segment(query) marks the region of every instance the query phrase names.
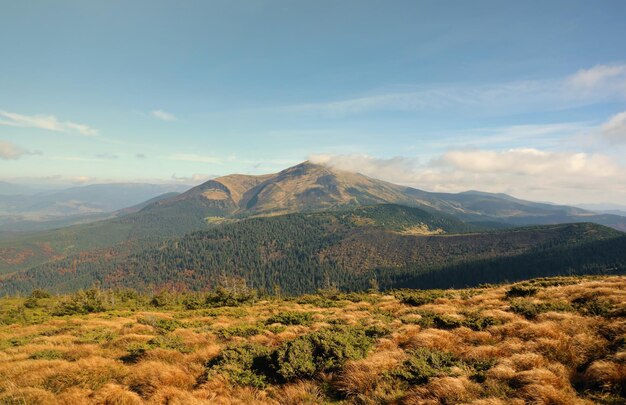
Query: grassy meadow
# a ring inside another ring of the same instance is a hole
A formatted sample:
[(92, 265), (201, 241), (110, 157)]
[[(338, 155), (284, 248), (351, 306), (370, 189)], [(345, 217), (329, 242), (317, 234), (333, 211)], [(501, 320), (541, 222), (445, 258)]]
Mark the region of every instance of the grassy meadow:
[(0, 404), (358, 404), (562, 404), (625, 404), (626, 392), (626, 277), (549, 278), (462, 290), (403, 290), (386, 292), (344, 293), (329, 289), (316, 294), (293, 297), (261, 297), (235, 283), (214, 293), (142, 295), (132, 291), (103, 291), (92, 289), (65, 296), (52, 296), (38, 289), (29, 296), (0, 298)]

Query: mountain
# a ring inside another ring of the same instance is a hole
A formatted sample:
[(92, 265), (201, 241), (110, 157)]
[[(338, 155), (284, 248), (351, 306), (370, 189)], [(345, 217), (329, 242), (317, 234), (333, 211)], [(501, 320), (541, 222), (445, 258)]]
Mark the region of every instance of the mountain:
[(36, 192), (35, 190), (28, 187), (23, 186), (7, 182), (0, 181), (0, 196), (13, 195), (18, 195), (31, 194)]
[(134, 183), (121, 183), (117, 184), (97, 184), (54, 191), (40, 192), (33, 194), (0, 195), (0, 232), (16, 232), (49, 229), (55, 227), (67, 226), (78, 223), (91, 222), (109, 217), (115, 211), (139, 204), (165, 193), (186, 191), (190, 186), (174, 184), (165, 185)]
[(332, 284), (344, 289), (364, 289), (374, 277), (384, 289), (402, 286), (425, 287), (433, 285), (450, 287), (561, 274), (610, 274), (626, 272), (626, 235), (606, 227), (586, 223), (529, 227), (495, 231), (484, 231), (448, 216), (399, 205), (376, 205), (364, 207), (311, 213), (298, 213), (245, 219), (226, 223), (208, 230), (192, 233), (149, 248), (117, 256), (107, 249), (72, 256), (0, 278), (0, 292), (11, 293), (39, 288), (67, 291), (88, 287), (95, 283), (104, 287), (150, 289), (170, 288), (200, 290), (215, 287), (218, 280), (225, 277), (244, 277), (249, 285), (271, 291), (277, 287), (289, 294), (307, 293)]
[[(432, 214), (452, 216), (464, 222), (484, 228), (497, 229), (531, 225), (592, 222), (609, 226), (619, 230), (626, 230), (626, 218), (614, 215), (598, 214), (578, 208), (525, 201), (502, 194), (494, 194), (471, 191), (456, 194), (428, 192), (375, 179), (356, 173), (345, 172), (309, 162), (305, 162), (277, 173), (257, 176), (236, 174), (210, 180), (181, 194), (144, 203), (138, 211), (134, 209), (123, 215), (96, 222), (0, 239), (0, 274), (25, 270), (46, 262), (103, 249), (114, 250), (116, 255), (123, 255), (160, 244), (169, 239), (180, 237), (190, 232), (216, 227), (245, 218), (354, 208), (389, 203), (419, 208)], [(115, 191), (102, 189), (93, 196)], [(98, 201), (106, 201), (101, 196)]]
[(311, 211), (386, 203), (403, 204), (452, 215), (469, 222), (487, 223), (491, 222), (514, 225), (551, 224), (574, 222), (594, 222), (626, 231), (626, 219), (617, 215), (599, 214), (579, 208), (526, 201), (503, 194), (495, 194), (473, 191), (458, 193), (432, 193), (375, 179), (356, 173), (345, 172), (309, 162), (305, 162), (275, 174), (258, 176), (242, 175), (230, 175), (208, 181), (176, 197), (162, 201), (149, 208), (156, 211), (169, 212), (173, 211), (182, 212), (183, 208), (203, 211), (208, 216), (241, 217)]

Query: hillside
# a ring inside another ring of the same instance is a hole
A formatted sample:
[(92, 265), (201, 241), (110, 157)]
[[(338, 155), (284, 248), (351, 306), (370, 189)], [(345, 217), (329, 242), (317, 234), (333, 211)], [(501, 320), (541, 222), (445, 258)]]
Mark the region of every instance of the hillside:
[(0, 404), (251, 404), (255, 405), (344, 404), (557, 404), (561, 405), (622, 404), (626, 401), (626, 317), (626, 277), (537, 278), (523, 283), (457, 290), (375, 292), (344, 294), (331, 291), (286, 299), (275, 296), (259, 296), (244, 288), (224, 289), (219, 293), (142, 295), (127, 289), (118, 291), (90, 290), (67, 296), (48, 296), (43, 290), (23, 298), (0, 298)]
[(305, 162), (275, 174), (257, 176), (233, 175), (216, 178), (200, 185), (174, 198), (162, 201), (148, 209), (168, 211), (182, 211), (182, 204), (192, 205), (197, 209), (204, 209), (208, 215), (243, 217), (247, 216), (332, 209), (344, 207), (391, 203), (414, 206), (455, 216), (465, 221), (476, 222), (497, 222), (518, 225), (550, 224), (580, 222), (594, 222), (626, 231), (626, 218), (614, 215), (600, 214), (578, 208), (526, 201), (505, 195), (471, 191), (456, 194), (428, 192), (375, 179), (356, 173), (347, 172), (309, 162)]
[[(157, 289), (167, 286), (177, 289), (203, 290), (213, 288), (221, 277), (242, 277), (252, 286), (269, 291), (278, 288), (289, 294), (307, 293), (333, 284), (342, 289), (357, 290), (367, 288), (371, 279), (377, 279), (381, 287), (386, 289), (412, 283), (411, 287), (420, 287), (419, 277), (430, 277), (445, 287), (473, 285), (486, 282), (523, 279), (530, 276), (621, 272), (626, 271), (626, 236), (612, 229), (592, 224), (575, 224), (543, 226), (494, 231), (483, 231), (450, 217), (400, 205), (379, 205), (347, 210), (292, 214), (247, 219), (221, 225), (206, 231), (192, 233), (148, 249), (116, 255), (109, 250), (72, 256), (18, 273), (0, 278), (0, 293), (29, 292), (34, 288), (49, 288), (55, 291), (69, 291), (90, 286), (95, 282), (105, 287), (132, 286), (139, 289)], [(491, 264), (465, 278), (450, 277), (456, 268), (505, 259), (511, 260), (504, 265)], [(528, 262), (527, 256), (532, 257), (532, 266), (525, 268)]]
[(140, 204), (140, 210), (130, 209), (106, 220), (0, 239), (0, 274), (26, 270), (44, 263), (75, 255), (94, 255), (98, 250), (127, 252), (156, 246), (167, 240), (243, 218), (344, 209), (387, 203), (416, 207), (437, 215), (444, 214), (481, 227), (495, 229), (516, 226), (568, 223), (594, 222), (626, 231), (626, 217), (595, 213), (578, 208), (528, 202), (502, 194), (492, 194), (473, 191), (455, 194), (431, 193), (370, 178), (360, 174), (344, 172), (320, 165), (305, 162), (275, 174), (256, 176), (234, 174), (210, 180), (181, 194)]

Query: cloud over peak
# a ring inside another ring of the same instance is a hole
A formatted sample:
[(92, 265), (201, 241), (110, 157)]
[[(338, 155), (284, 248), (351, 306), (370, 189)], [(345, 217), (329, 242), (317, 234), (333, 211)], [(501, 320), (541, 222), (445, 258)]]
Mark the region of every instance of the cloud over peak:
[(490, 192), (504, 192), (523, 198), (542, 201), (552, 201), (569, 204), (595, 200), (601, 201), (626, 201), (626, 166), (606, 155), (577, 152), (557, 152), (532, 148), (515, 148), (501, 150), (470, 149), (464, 150), (451, 150), (426, 163), (420, 164), (417, 158), (401, 157), (381, 159), (366, 155), (314, 155), (309, 157), (311, 161), (331, 166), (338, 169), (356, 172), (384, 180), (430, 191), (447, 192), (459, 192), (474, 189)]

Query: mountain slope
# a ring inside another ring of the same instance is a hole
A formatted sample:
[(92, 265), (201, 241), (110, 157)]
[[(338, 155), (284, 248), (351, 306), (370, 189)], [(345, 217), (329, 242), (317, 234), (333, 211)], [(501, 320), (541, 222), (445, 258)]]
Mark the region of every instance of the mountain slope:
[(610, 226), (620, 230), (626, 230), (626, 218), (607, 214), (601, 215), (578, 208), (537, 203), (521, 200), (502, 194), (492, 194), (473, 191), (455, 194), (427, 192), (370, 178), (361, 174), (345, 172), (307, 162), (273, 174), (257, 176), (235, 174), (210, 180), (181, 194), (147, 203), (140, 210), (102, 221), (0, 240), (0, 274), (24, 270), (51, 260), (99, 249), (117, 249), (123, 244), (125, 251), (151, 246), (173, 237), (179, 237), (189, 232), (206, 229), (229, 221), (250, 217), (351, 208), (386, 203), (398, 204), (420, 208), (430, 212), (451, 215), (464, 221), (495, 229), (514, 226), (584, 222), (593, 222)]
[[(563, 248), (571, 248), (570, 257), (593, 242), (607, 242), (603, 249), (611, 254), (604, 257), (600, 250), (587, 265), (593, 266), (596, 272), (626, 271), (626, 249), (619, 249), (626, 241), (624, 234), (602, 226), (591, 224), (573, 224), (532, 227), (490, 232), (478, 231), (456, 219), (409, 207), (394, 205), (380, 205), (346, 210), (291, 214), (242, 220), (205, 231), (192, 233), (159, 246), (133, 253), (128, 256), (103, 260), (101, 255), (72, 257), (0, 279), (0, 291), (8, 293), (42, 287), (63, 291), (87, 287), (95, 282), (106, 287), (122, 287), (131, 285), (135, 288), (148, 289), (165, 287), (202, 290), (213, 287), (220, 277), (243, 277), (253, 286), (270, 290), (278, 286), (287, 293), (305, 293), (332, 284), (347, 289), (366, 289), (370, 278), (378, 278), (384, 289), (402, 285), (413, 277), (430, 272), (445, 274), (453, 267), (489, 260), (510, 258), (513, 268), (519, 264), (516, 258), (528, 254), (551, 263), (549, 268), (535, 264), (534, 273), (585, 273), (586, 267), (565, 268), (554, 264)], [(500, 269), (497, 277), (507, 277), (506, 269)], [(521, 276), (510, 273), (511, 279)]]
[(514, 225), (551, 224), (573, 222), (594, 222), (626, 231), (626, 218), (614, 215), (600, 214), (578, 208), (525, 201), (502, 194), (495, 194), (472, 191), (454, 194), (448, 193), (433, 193), (370, 178), (361, 174), (345, 172), (309, 162), (305, 162), (275, 174), (258, 176), (232, 175), (213, 179), (174, 198), (162, 201), (159, 205), (150, 208), (168, 211), (180, 211), (177, 206), (190, 203), (198, 209), (204, 209), (208, 215), (244, 217), (319, 210), (386, 203), (393, 203), (413, 206), (449, 214), (469, 222), (487, 222), (492, 221)]

